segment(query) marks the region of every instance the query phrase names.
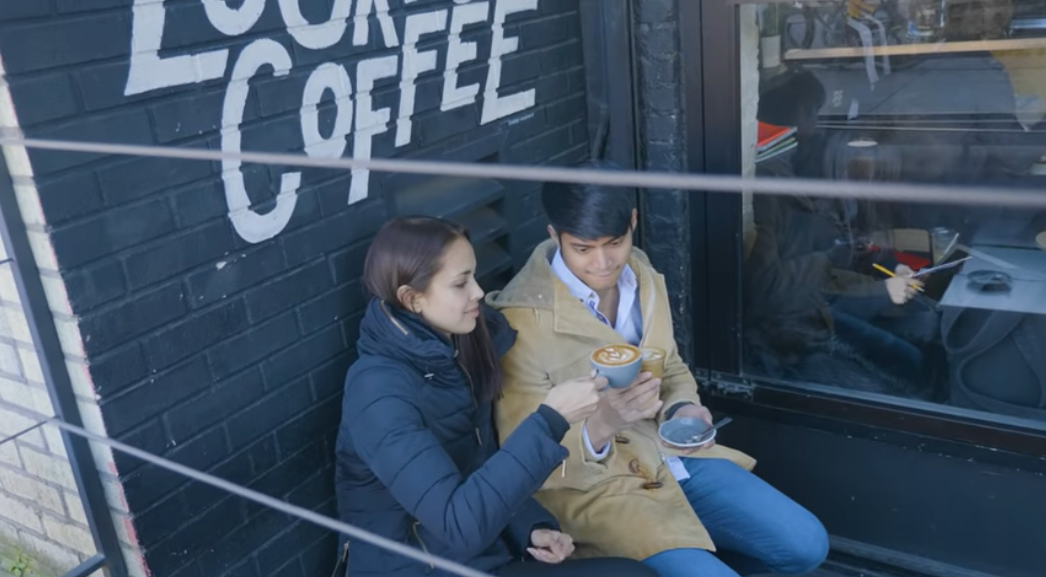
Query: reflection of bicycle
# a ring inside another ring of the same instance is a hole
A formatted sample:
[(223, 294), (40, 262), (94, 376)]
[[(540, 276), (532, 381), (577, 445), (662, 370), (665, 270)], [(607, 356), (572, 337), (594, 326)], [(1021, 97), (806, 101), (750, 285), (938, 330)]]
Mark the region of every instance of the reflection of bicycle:
[[(802, 2), (784, 13), (782, 24), (784, 31), (783, 38), (785, 50), (844, 47), (854, 47), (858, 48), (904, 44), (908, 43), (907, 20), (901, 12), (898, 0), (846, 0), (821, 3)], [(890, 68), (899, 69), (915, 63), (915, 59), (902, 57), (883, 57), (874, 59), (876, 67), (882, 72), (889, 72)]]

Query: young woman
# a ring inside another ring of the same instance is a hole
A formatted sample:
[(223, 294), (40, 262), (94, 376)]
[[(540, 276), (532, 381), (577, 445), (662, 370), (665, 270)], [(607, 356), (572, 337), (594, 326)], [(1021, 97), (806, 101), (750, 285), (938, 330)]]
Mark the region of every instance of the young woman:
[[(500, 314), (482, 304), (483, 292), (475, 281), (476, 257), (463, 228), (428, 216), (391, 220), (375, 237), (364, 266), (364, 284), (373, 298), (361, 323), (357, 362), (348, 370), (337, 449), (336, 485), (340, 518), (347, 523), (498, 576), (648, 577), (654, 574), (639, 563), (623, 559), (567, 560), (574, 548), (570, 536), (560, 533), (555, 519), (531, 497), (568, 453), (559, 443), (571, 424), (583, 420), (595, 411), (605, 380), (586, 376), (552, 387), (542, 405), (499, 448), (491, 419), (492, 404), (501, 390), (500, 357), (514, 344), (515, 334)], [(416, 577), (433, 575), (434, 568), (365, 543), (343, 543), (342, 556), (349, 576)]]

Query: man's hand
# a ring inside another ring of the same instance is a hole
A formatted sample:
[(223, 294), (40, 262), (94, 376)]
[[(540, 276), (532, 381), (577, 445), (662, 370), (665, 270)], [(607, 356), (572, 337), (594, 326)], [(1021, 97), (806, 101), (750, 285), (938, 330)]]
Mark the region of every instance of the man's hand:
[(599, 408), (594, 415), (589, 418), (586, 424), (590, 440), (595, 448), (604, 447), (616, 433), (641, 420), (655, 418), (664, 403), (659, 399), (661, 379), (653, 377), (652, 373), (644, 372), (629, 387), (621, 389), (609, 389), (605, 392)]
[(530, 537), (531, 545), (527, 550), (530, 555), (540, 562), (551, 564), (558, 564), (567, 559), (574, 551), (573, 539), (568, 535), (551, 529), (537, 529), (532, 532)]
[[(693, 418), (702, 420), (711, 426), (713, 423), (713, 419), (709, 410), (705, 406), (694, 404), (686, 404), (675, 411), (671, 420), (682, 418)], [(685, 449), (661, 442), (666, 446), (689, 454), (710, 448), (715, 445), (715, 441), (713, 440), (701, 446), (687, 449)]]

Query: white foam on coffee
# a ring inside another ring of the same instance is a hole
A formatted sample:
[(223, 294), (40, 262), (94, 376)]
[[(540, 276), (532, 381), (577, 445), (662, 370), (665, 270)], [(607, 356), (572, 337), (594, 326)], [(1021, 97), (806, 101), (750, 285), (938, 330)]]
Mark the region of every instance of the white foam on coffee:
[(597, 362), (610, 365), (623, 364), (630, 362), (636, 358), (637, 354), (635, 349), (630, 347), (623, 347), (607, 346), (598, 350), (595, 358)]
[(645, 360), (658, 360), (664, 357), (664, 353), (659, 350), (651, 349), (643, 349), (642, 353)]

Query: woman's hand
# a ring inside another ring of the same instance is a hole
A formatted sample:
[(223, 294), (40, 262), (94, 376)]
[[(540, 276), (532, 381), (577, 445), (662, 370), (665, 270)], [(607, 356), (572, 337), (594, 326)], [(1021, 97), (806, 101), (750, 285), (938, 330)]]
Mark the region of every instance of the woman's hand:
[(574, 551), (573, 539), (568, 535), (551, 529), (537, 529), (532, 532), (530, 537), (531, 545), (527, 550), (530, 555), (540, 562), (551, 564), (558, 564), (567, 559)]
[(597, 377), (594, 371), (587, 376), (570, 380), (553, 386), (542, 403), (556, 411), (571, 424), (582, 421), (590, 416), (597, 410), (600, 400), (599, 391), (608, 385), (607, 380), (603, 377)]
[(885, 280), (886, 285), (891, 301), (895, 304), (900, 306), (905, 304), (915, 296), (917, 289), (913, 287), (922, 287), (924, 283), (913, 278), (915, 273), (911, 268), (902, 264), (895, 269), (896, 276)]

